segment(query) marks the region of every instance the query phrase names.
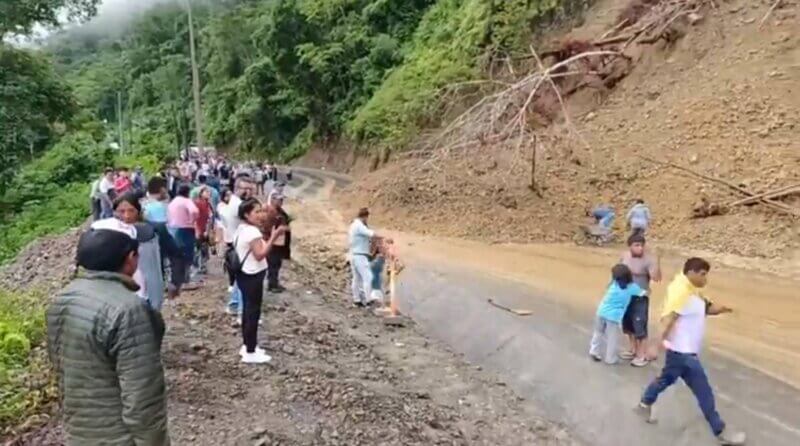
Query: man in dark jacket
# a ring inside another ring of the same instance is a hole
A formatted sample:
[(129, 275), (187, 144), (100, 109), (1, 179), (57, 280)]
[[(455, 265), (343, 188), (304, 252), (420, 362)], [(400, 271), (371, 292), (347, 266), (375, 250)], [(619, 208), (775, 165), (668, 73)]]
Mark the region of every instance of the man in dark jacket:
[(114, 445), (121, 446), (166, 446), (170, 444), (167, 423), (165, 382), (160, 353), (165, 324), (159, 313), (153, 311), (134, 293), (138, 288), (132, 277), (138, 266), (136, 230), (121, 223), (119, 228), (95, 229), (84, 233), (79, 240), (77, 259), (80, 273), (55, 299), (47, 311), (48, 349), (57, 374), (61, 393), (66, 442), (70, 446)]

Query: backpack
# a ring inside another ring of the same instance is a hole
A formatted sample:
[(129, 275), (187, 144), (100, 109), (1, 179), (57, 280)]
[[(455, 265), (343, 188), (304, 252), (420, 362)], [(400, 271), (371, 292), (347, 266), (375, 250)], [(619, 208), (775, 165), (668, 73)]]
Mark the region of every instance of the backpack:
[(251, 250), (249, 248), (244, 258), (240, 260), (238, 255), (236, 251), (236, 247), (238, 242), (238, 236), (234, 242), (232, 247), (228, 248), (225, 254), (224, 263), (224, 267), (227, 272), (237, 274), (242, 271), (243, 266), (250, 254)]

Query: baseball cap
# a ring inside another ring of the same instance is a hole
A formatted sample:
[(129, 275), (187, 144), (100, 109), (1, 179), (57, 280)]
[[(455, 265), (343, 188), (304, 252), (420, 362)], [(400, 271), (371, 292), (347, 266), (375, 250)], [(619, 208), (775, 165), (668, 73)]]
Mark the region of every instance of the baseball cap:
[(78, 265), (89, 270), (115, 272), (119, 271), (128, 255), (132, 252), (138, 250), (138, 242), (124, 232), (108, 229), (91, 229), (82, 234), (78, 242), (77, 255), (77, 261)]

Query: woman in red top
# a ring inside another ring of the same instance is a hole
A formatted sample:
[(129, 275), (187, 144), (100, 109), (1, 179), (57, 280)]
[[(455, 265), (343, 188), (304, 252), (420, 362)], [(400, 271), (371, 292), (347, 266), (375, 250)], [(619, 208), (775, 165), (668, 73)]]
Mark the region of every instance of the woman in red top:
[(194, 201), (194, 203), (198, 209), (198, 215), (195, 223), (195, 227), (198, 251), (196, 256), (195, 263), (199, 273), (204, 274), (207, 272), (207, 262), (209, 258), (209, 225), (212, 215), (212, 207), (210, 201), (211, 193), (207, 186), (200, 189), (198, 196)]
[(116, 193), (116, 196), (120, 196), (132, 190), (132, 182), (129, 177), (128, 172), (126, 168), (120, 168), (117, 176), (114, 182), (114, 189)]

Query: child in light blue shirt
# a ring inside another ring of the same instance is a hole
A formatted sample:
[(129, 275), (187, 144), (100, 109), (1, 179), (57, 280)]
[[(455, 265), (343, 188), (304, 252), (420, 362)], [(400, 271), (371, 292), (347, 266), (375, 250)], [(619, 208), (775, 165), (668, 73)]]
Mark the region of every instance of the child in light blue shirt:
[[(614, 364), (618, 362), (618, 353), (620, 340), (622, 336), (621, 323), (626, 310), (633, 296), (642, 296), (645, 292), (638, 284), (634, 283), (631, 270), (625, 264), (618, 264), (612, 268), (612, 279), (603, 298), (598, 307), (593, 334), (591, 341), (589, 354), (595, 361), (603, 361), (608, 364)], [(605, 348), (604, 354), (600, 354), (604, 345)]]

